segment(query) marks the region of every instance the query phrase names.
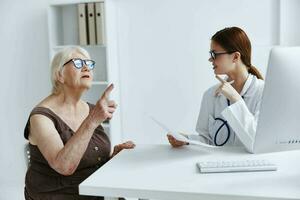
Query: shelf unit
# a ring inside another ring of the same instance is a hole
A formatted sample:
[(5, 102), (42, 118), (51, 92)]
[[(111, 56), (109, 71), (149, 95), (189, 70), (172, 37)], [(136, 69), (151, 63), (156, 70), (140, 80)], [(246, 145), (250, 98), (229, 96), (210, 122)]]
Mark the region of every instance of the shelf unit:
[[(94, 70), (94, 79), (92, 83), (92, 87), (84, 94), (83, 99), (88, 102), (95, 104), (102, 94), (105, 89), (110, 83), (114, 83), (115, 87), (110, 98), (116, 101), (120, 105), (119, 89), (118, 60), (117, 41), (116, 12), (116, 8), (114, 0), (96, 0), (92, 1), (88, 0), (63, 0), (59, 1), (55, 1), (49, 6), (48, 11), (49, 53), (50, 61), (55, 53), (67, 46), (73, 45), (80, 46), (88, 51), (92, 59), (96, 61), (96, 66)], [(106, 40), (103, 45), (79, 45), (78, 9), (77, 5), (80, 3), (90, 3), (103, 2), (105, 11), (105, 22)], [(121, 130), (120, 107), (118, 107), (118, 111), (114, 113), (114, 117), (107, 123), (102, 124), (106, 132), (109, 136), (112, 144), (118, 144), (121, 140)]]

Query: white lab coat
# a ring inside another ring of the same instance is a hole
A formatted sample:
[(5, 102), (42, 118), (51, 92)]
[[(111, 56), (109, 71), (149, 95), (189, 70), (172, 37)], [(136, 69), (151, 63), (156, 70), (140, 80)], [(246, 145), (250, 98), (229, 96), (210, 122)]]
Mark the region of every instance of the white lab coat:
[[(231, 133), (228, 141), (224, 146), (230, 145), (233, 146), (244, 146), (248, 152), (253, 153), (254, 142), (255, 138), (257, 123), (264, 85), (264, 81), (251, 74), (250, 73), (240, 94), (244, 98), (228, 106), (227, 100), (225, 96), (221, 94), (215, 97), (215, 90), (218, 88), (219, 84), (208, 89), (204, 94), (202, 100), (201, 107), (196, 127), (196, 130), (200, 135), (188, 135), (189, 139), (198, 140), (215, 146), (214, 139), (217, 131), (222, 123), (221, 121), (214, 119), (216, 118), (220, 118), (227, 121)], [(226, 126), (223, 126), (218, 133), (217, 141), (222, 141), (216, 143), (220, 144), (227, 139), (228, 132)]]

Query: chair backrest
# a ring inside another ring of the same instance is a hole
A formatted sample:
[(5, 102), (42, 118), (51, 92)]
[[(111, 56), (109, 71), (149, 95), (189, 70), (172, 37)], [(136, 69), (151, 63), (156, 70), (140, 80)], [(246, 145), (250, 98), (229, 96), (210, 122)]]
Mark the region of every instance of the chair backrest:
[(27, 167), (27, 169), (30, 165), (30, 154), (29, 143), (26, 143), (24, 146), (24, 153), (25, 159), (25, 163)]

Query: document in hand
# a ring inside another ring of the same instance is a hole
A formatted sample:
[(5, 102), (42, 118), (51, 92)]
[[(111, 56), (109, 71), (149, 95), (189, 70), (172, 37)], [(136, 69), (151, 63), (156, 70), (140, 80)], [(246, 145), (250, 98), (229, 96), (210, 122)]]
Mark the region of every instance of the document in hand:
[(215, 146), (204, 143), (200, 141), (192, 140), (189, 139), (183, 135), (175, 131), (170, 130), (169, 128), (159, 121), (152, 116), (149, 116), (153, 121), (163, 129), (169, 133), (171, 135), (177, 140), (184, 142), (186, 142), (192, 145), (196, 145), (204, 147), (213, 148), (220, 148), (217, 146)]

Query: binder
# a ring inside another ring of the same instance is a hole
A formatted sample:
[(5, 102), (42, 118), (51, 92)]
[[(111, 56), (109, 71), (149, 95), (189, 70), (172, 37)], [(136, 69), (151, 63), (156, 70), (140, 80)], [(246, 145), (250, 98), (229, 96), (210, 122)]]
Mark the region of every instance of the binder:
[(95, 3), (96, 21), (96, 37), (97, 45), (101, 45), (105, 44), (105, 21), (104, 6), (104, 2), (97, 2), (99, 3)]
[(88, 3), (88, 31), (89, 41), (89, 45), (96, 45), (96, 38), (95, 21), (95, 8), (94, 3)]
[(86, 14), (86, 6), (83, 2), (82, 4), (78, 4), (78, 17), (79, 39), (79, 44), (82, 45), (87, 45), (88, 43), (87, 27)]

